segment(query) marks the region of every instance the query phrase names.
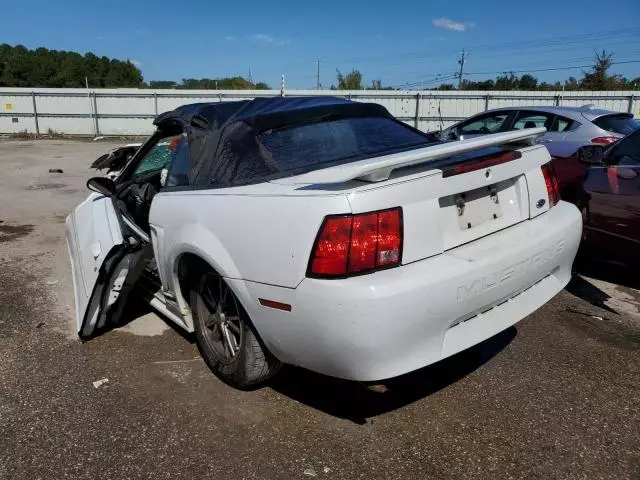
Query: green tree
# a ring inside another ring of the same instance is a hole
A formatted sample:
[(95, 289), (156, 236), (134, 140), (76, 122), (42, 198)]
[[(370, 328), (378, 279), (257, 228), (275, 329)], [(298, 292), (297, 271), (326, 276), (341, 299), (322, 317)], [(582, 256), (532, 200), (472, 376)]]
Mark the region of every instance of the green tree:
[(627, 82), (620, 75), (609, 75), (608, 72), (613, 63), (613, 55), (603, 50), (600, 52), (595, 52), (594, 64), (591, 69), (591, 71), (583, 72), (584, 76), (580, 83), (581, 90), (612, 90), (628, 88)]
[(507, 74), (506, 72), (503, 76), (498, 76), (495, 81), (495, 90), (515, 90), (517, 87), (519, 82), (518, 77), (516, 77), (512, 71)]
[(159, 80), (161, 81), (150, 81), (149, 84), (149, 88), (156, 89), (170, 89), (177, 88), (178, 86), (177, 82), (173, 81), (165, 81)]
[(538, 82), (537, 78), (530, 74), (525, 74), (520, 77), (518, 83), (518, 89), (523, 90), (536, 90)]
[(359, 90), (363, 89), (362, 81), (363, 77), (359, 71), (354, 69), (349, 73), (347, 75), (343, 75), (339, 70), (336, 70), (337, 73), (338, 89), (343, 90)]
[(137, 87), (142, 85), (142, 75), (139, 69), (129, 61), (116, 60), (103, 57), (99, 58), (92, 53), (88, 53), (83, 56), (75, 52), (58, 51), (41, 48), (30, 50), (21, 45), (11, 46), (3, 43), (0, 47), (0, 86), (15, 87), (85, 87), (85, 79), (91, 87)]
[(570, 76), (564, 83), (564, 89), (567, 90), (574, 91), (579, 89), (579, 84), (576, 78), (572, 76)]

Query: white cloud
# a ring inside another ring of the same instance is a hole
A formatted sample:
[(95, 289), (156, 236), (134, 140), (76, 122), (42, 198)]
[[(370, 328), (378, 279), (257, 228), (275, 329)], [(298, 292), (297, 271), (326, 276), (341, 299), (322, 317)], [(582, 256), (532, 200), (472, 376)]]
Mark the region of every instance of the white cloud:
[(131, 60), (131, 63), (137, 67), (138, 67), (142, 66), (142, 62), (135, 60)]
[(283, 37), (278, 38), (271, 35), (259, 33), (251, 35), (251, 39), (255, 41), (277, 45), (284, 45), (290, 43), (290, 39)]
[(224, 37), (224, 40), (229, 41), (234, 41), (238, 38), (232, 35), (229, 35)]
[(469, 28), (475, 27), (475, 23), (471, 22), (457, 22), (447, 18), (441, 18), (432, 20), (432, 24), (437, 27), (443, 28), (454, 31), (465, 32)]

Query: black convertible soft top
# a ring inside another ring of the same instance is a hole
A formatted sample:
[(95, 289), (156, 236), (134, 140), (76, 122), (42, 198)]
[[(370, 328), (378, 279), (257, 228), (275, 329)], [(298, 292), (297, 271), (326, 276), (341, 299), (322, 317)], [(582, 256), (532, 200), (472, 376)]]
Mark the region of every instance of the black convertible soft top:
[[(397, 122), (385, 108), (378, 104), (354, 102), (340, 98), (324, 97), (274, 97), (240, 101), (190, 104), (162, 114), (155, 119), (154, 124), (161, 130), (171, 130), (179, 126), (189, 136), (189, 156), (190, 163), (189, 184), (195, 186), (226, 187), (264, 182), (276, 178), (302, 173), (315, 169), (312, 165), (305, 169), (304, 161), (292, 170), (290, 164), (285, 170), (262, 143), (260, 137), (263, 132), (320, 122), (361, 117), (385, 118)], [(300, 152), (300, 157), (304, 158), (305, 152)]]

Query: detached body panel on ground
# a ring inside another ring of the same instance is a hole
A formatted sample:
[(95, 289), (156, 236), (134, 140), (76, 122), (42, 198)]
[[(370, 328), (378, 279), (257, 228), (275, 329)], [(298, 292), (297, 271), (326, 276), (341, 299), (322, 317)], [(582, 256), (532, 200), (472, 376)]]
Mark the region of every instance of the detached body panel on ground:
[(82, 336), (116, 324), (123, 307), (120, 293), (129, 293), (133, 284), (145, 283), (148, 302), (188, 331), (195, 331), (203, 355), (215, 373), (234, 386), (245, 387), (265, 381), (282, 362), (297, 365), (325, 374), (353, 380), (378, 380), (406, 373), (464, 350), (511, 326), (544, 304), (567, 284), (580, 239), (581, 219), (578, 209), (561, 201), (547, 149), (529, 143), (532, 136), (543, 134), (544, 129), (508, 133), (444, 144), (431, 144), (423, 134), (392, 119), (384, 109), (339, 100), (265, 99), (223, 106), (195, 105), (158, 117), (159, 132), (136, 153), (113, 184), (112, 200), (121, 235), (110, 246), (120, 252), (112, 266), (98, 262), (88, 228), (77, 225), (87, 207), (81, 205), (66, 223), (75, 272), (84, 262), (95, 267), (93, 295), (76, 280), (77, 305), (97, 305), (99, 312), (77, 310)]

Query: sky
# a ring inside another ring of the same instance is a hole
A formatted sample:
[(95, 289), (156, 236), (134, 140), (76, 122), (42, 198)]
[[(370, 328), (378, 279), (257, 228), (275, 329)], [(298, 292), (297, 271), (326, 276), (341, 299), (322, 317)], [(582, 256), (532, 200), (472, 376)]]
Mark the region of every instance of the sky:
[(596, 48), (613, 52), (615, 62), (635, 62), (615, 64), (611, 71), (633, 78), (640, 77), (640, 0), (618, 0), (610, 4), (601, 0), (545, 0), (525, 1), (511, 0), (405, 1), (399, 2), (326, 0), (315, 2), (269, 0), (258, 2), (250, 0), (217, 2), (213, 0), (168, 1), (112, 0), (108, 2), (30, 0), (3, 3), (0, 43), (74, 51), (131, 60), (141, 69), (145, 80), (180, 80), (184, 78), (212, 78), (239, 75), (280, 88), (281, 74), (285, 75), (286, 89), (315, 88), (317, 64), (320, 60), (320, 82), (324, 88), (336, 83), (336, 68), (346, 73), (355, 68), (362, 72), (366, 85), (379, 78), (384, 86), (433, 87), (441, 83), (453, 83), (462, 49), (468, 52), (464, 68), (470, 80), (482, 80), (506, 71), (529, 71), (539, 79), (551, 82), (581, 75), (581, 68), (566, 69), (591, 64)]

